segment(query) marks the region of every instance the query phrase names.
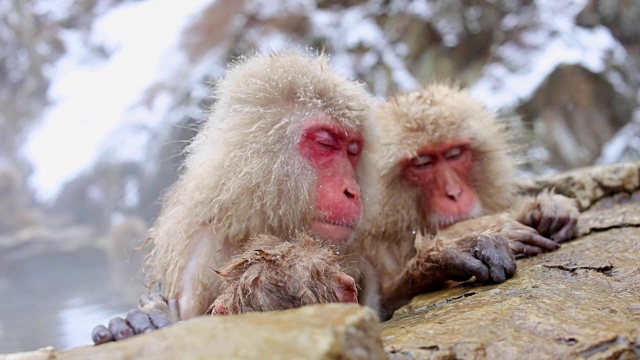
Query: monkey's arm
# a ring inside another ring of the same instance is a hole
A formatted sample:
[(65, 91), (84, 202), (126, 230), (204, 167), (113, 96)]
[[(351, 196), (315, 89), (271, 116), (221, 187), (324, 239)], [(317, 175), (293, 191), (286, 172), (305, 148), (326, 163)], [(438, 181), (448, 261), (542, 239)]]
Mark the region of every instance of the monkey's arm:
[(476, 281), (500, 283), (513, 276), (517, 268), (514, 257), (509, 247), (508, 241), (499, 234), (490, 232), (486, 232), (479, 234), (467, 235), (440, 246), (438, 238), (434, 239), (431, 246), (419, 246), (417, 238), (416, 245), (418, 252), (396, 279), (388, 284), (381, 284), (381, 303), (382, 307), (381, 316), (383, 320), (388, 319), (396, 309), (405, 304), (414, 296), (422, 292), (440, 287), (448, 280), (467, 280), (475, 275)]
[(540, 234), (553, 240), (559, 243), (569, 240), (573, 237), (579, 214), (579, 210), (575, 201), (562, 195), (556, 194), (549, 190), (546, 190), (534, 197), (526, 197), (520, 200), (519, 204), (514, 208), (513, 215), (518, 221), (537, 230)]
[(178, 282), (174, 284), (173, 290), (168, 290), (168, 297), (177, 299), (180, 312), (180, 318), (184, 320), (205, 314), (210, 305), (220, 292), (218, 284), (210, 280), (208, 273), (213, 273), (211, 267), (216, 268), (227, 262), (230, 257), (230, 252), (238, 250), (239, 244), (234, 248), (213, 232), (209, 226), (202, 226), (194, 232), (188, 243), (188, 250), (184, 260), (184, 267), (179, 274)]
[(354, 279), (342, 272), (336, 257), (329, 248), (305, 235), (301, 235), (291, 241), (285, 241), (274, 236), (260, 235), (251, 240), (244, 252), (236, 256), (221, 270), (217, 271), (224, 281), (221, 293), (212, 305), (213, 313), (221, 315), (243, 313), (253, 311), (267, 311), (288, 309), (310, 304), (357, 301), (357, 292)]
[[(204, 314), (208, 306), (212, 302), (217, 291), (217, 287), (205, 284), (200, 273), (200, 265), (208, 259), (219, 261), (213, 254), (212, 244), (224, 246), (210, 229), (204, 226), (194, 232), (188, 244), (188, 251), (186, 256), (184, 269), (181, 271), (178, 282), (173, 284), (173, 290), (168, 290), (169, 299), (159, 294), (145, 295), (140, 298), (138, 308), (130, 310), (124, 318), (114, 317), (109, 322), (108, 327), (101, 325), (96, 326), (92, 333), (92, 339), (96, 345), (111, 341), (116, 341), (139, 334), (150, 332), (181, 320)], [(222, 250), (216, 254), (225, 254)]]
[(176, 299), (167, 300), (165, 297), (157, 294), (151, 295), (143, 295), (139, 300), (139, 304), (138, 308), (130, 310), (124, 319), (120, 317), (115, 317), (110, 320), (108, 326), (99, 325), (94, 328), (92, 334), (92, 339), (96, 345), (108, 342), (121, 340), (132, 336), (149, 332), (167, 326), (180, 320), (179, 315), (178, 303)]

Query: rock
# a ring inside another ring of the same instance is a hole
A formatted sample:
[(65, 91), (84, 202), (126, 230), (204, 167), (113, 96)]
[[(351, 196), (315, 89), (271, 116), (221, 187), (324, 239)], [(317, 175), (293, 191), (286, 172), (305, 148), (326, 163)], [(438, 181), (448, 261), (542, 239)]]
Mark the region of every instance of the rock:
[(286, 311), (278, 311), (263, 313), (251, 313), (235, 316), (203, 316), (179, 323), (161, 330), (122, 341), (110, 343), (99, 346), (87, 346), (66, 350), (47, 348), (32, 352), (0, 356), (0, 360), (79, 359), (138, 359), (142, 358), (165, 359), (196, 358), (229, 359), (386, 359), (380, 339), (377, 317), (372, 309), (352, 304), (328, 304), (309, 306)]
[(566, 194), (575, 195), (585, 211), (579, 219), (578, 238), (564, 245), (557, 251), (518, 261), (518, 271), (514, 278), (502, 284), (484, 286), (472, 283), (419, 296), (402, 309), (398, 310), (392, 319), (381, 326), (383, 341), (392, 358), (432, 359), (515, 359), (527, 357), (550, 359), (637, 359), (640, 355), (640, 259), (640, 202), (634, 190), (638, 189), (638, 162), (578, 170), (548, 178), (539, 178), (528, 182), (530, 191), (552, 186)]
[(518, 113), (522, 115), (524, 121), (534, 121), (537, 137), (550, 153), (548, 163), (554, 168), (564, 170), (592, 164), (600, 156), (603, 147), (633, 116), (633, 111), (637, 106), (636, 91), (631, 90), (625, 92), (617, 90), (614, 85), (607, 80), (606, 74), (593, 72), (579, 65), (566, 65), (557, 67), (529, 100), (518, 106)]
[(573, 170), (550, 176), (545, 176), (523, 179), (519, 183), (519, 191), (524, 194), (535, 194), (546, 188), (553, 188), (556, 192), (575, 199), (582, 210), (586, 210), (599, 200), (609, 196), (629, 194), (640, 189), (640, 162), (622, 163), (582, 168)]

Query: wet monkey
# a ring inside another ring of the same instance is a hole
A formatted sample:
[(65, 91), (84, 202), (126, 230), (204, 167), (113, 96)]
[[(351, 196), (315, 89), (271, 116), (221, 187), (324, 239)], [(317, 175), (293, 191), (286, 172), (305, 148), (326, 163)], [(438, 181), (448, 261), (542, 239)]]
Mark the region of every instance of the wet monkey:
[[(367, 215), (350, 252), (363, 254), (365, 266), (373, 270), (363, 273), (365, 285), (363, 302), (378, 308), (384, 319), (419, 292), (440, 286), (444, 281), (456, 277), (463, 279), (472, 273), (480, 280), (503, 281), (516, 270), (505, 251), (517, 256), (536, 254), (558, 248), (558, 243), (571, 237), (577, 218), (577, 207), (567, 198), (546, 191), (535, 198), (519, 199), (514, 195), (515, 158), (510, 155), (509, 137), (505, 124), (499, 122), (479, 103), (458, 87), (441, 84), (432, 84), (418, 91), (396, 96), (378, 108), (375, 118), (379, 129), (379, 140), (373, 148), (373, 154), (379, 175), (377, 187), (379, 209)], [(477, 241), (484, 242), (489, 251), (478, 251)], [(475, 254), (476, 259), (469, 258), (469, 253)], [(453, 247), (463, 250), (451, 252)]]
[[(364, 177), (361, 156), (373, 101), (361, 84), (349, 81), (331, 71), (326, 56), (291, 50), (256, 56), (236, 61), (217, 84), (214, 94), (216, 99), (208, 120), (189, 146), (182, 174), (164, 198), (162, 209), (147, 239), (152, 249), (145, 266), (151, 282), (159, 285), (163, 295), (141, 299), (143, 308), (162, 308), (174, 318), (185, 319), (204, 314), (228, 286), (244, 286), (227, 280), (242, 278), (230, 269), (223, 278), (213, 270), (223, 273), (234, 255), (241, 253), (247, 255), (283, 251), (308, 253), (310, 259), (317, 255), (307, 241), (300, 240), (300, 233), (308, 232), (317, 241), (335, 246), (346, 242), (360, 220), (363, 207), (359, 181)], [(326, 286), (337, 294), (321, 295), (336, 300), (351, 301), (356, 291), (353, 279), (336, 272), (331, 259), (322, 259), (325, 252), (319, 251), (316, 265), (328, 270), (327, 276), (318, 280), (332, 282)], [(131, 318), (145, 317), (135, 311), (109, 328), (101, 327), (94, 331), (94, 342), (100, 343), (158, 327), (150, 311), (146, 310), (151, 320), (125, 327)], [(221, 299), (213, 311), (230, 313), (240, 301)], [(270, 240), (259, 242), (256, 249), (245, 248), (250, 240), (261, 233)], [(289, 256), (290, 261), (308, 261), (298, 256)], [(291, 247), (279, 247), (278, 242), (290, 241)], [(289, 302), (268, 308), (287, 307)], [(302, 287), (294, 291), (305, 293)]]
[(335, 256), (332, 247), (320, 244), (314, 239), (305, 234), (299, 234), (294, 241), (289, 242), (272, 236), (260, 235), (251, 240), (246, 251), (234, 257), (219, 273), (223, 277), (225, 284), (221, 293), (212, 306), (212, 312), (219, 315), (238, 314), (253, 311), (265, 311), (289, 309), (311, 304), (343, 302), (357, 302), (357, 294), (354, 279), (343, 272), (339, 263), (339, 257)]

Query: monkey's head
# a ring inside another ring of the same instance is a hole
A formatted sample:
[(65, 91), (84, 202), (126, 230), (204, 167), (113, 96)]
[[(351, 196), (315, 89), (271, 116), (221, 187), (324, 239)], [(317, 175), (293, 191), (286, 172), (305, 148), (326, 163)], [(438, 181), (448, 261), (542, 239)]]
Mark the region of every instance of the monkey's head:
[(472, 99), (467, 92), (444, 84), (433, 84), (418, 91), (397, 96), (379, 108), (376, 116), (381, 134), (381, 142), (376, 154), (382, 177), (384, 213), (393, 211), (395, 219), (407, 230), (433, 231), (465, 219), (502, 210), (507, 207), (513, 193), (511, 182), (515, 169), (515, 162), (509, 154), (508, 136), (504, 124), (499, 123), (480, 103)]
[(317, 241), (303, 233), (290, 241), (266, 235), (259, 235), (252, 239), (245, 251), (239, 254), (217, 272), (224, 282), (223, 290), (212, 306), (213, 313), (221, 315), (226, 314), (236, 314), (254, 311), (268, 311), (289, 309), (311, 304), (343, 302), (357, 302), (357, 291), (353, 279), (342, 272), (337, 257), (333, 255), (331, 247), (319, 245)]
[(210, 224), (215, 231), (231, 238), (244, 238), (260, 232), (288, 238), (298, 231), (306, 229), (321, 238), (334, 243), (343, 243), (350, 237), (353, 228), (360, 220), (362, 209), (359, 181), (362, 169), (359, 165), (372, 100), (362, 86), (337, 75), (331, 70), (324, 55), (287, 51), (281, 53), (263, 55), (237, 61), (218, 84), (215, 91), (216, 101), (208, 122), (190, 146), (186, 172), (200, 179), (192, 182), (202, 189), (192, 192), (200, 211), (193, 213)]

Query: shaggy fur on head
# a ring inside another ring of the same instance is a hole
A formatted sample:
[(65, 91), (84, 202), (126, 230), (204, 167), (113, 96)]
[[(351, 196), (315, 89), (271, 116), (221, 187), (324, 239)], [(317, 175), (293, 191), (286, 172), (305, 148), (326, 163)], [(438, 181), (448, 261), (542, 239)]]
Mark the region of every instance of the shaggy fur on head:
[[(263, 233), (287, 239), (310, 225), (314, 209), (314, 172), (308, 161), (298, 154), (297, 147), (306, 119), (318, 116), (331, 117), (347, 128), (365, 132), (372, 101), (362, 86), (337, 75), (330, 70), (326, 56), (290, 50), (276, 54), (266, 54), (238, 60), (228, 70), (225, 77), (218, 82), (214, 94), (216, 101), (207, 122), (186, 150), (188, 154), (181, 176), (166, 195), (162, 209), (148, 240), (154, 246), (145, 266), (152, 284), (160, 282), (166, 296), (174, 297), (198, 232), (204, 228), (212, 231), (218, 238), (214, 246), (216, 254), (225, 253), (214, 259), (205, 258), (198, 268), (199, 294), (209, 291), (217, 276), (212, 269), (218, 268), (252, 236)], [(362, 177), (360, 167), (357, 176)]]
[(222, 291), (215, 304), (224, 304), (228, 314), (238, 314), (253, 311), (285, 310), (311, 304), (332, 303), (339, 301), (332, 284), (334, 277), (341, 273), (337, 258), (328, 246), (323, 246), (308, 236), (302, 234), (291, 242), (267, 235), (256, 236), (249, 244), (245, 252), (233, 258), (227, 266), (219, 272), (225, 283)]
[(415, 186), (408, 184), (402, 175), (402, 161), (417, 156), (418, 149), (428, 144), (436, 145), (462, 139), (470, 142), (473, 155), (472, 183), (477, 192), (482, 209), (482, 214), (494, 213), (506, 209), (513, 200), (512, 180), (515, 175), (516, 163), (510, 152), (509, 136), (505, 124), (496, 120), (493, 115), (478, 102), (472, 99), (467, 92), (456, 87), (438, 83), (430, 85), (418, 91), (397, 96), (380, 107), (376, 115), (382, 136), (376, 152), (376, 157), (381, 175), (381, 188), (382, 214), (395, 214), (392, 216), (377, 218), (372, 226), (380, 229), (431, 232), (427, 206), (419, 200), (424, 197)]
[[(513, 200), (512, 180), (515, 172), (515, 161), (511, 154), (510, 137), (505, 123), (496, 119), (478, 102), (472, 99), (467, 92), (456, 87), (440, 83), (434, 83), (414, 92), (398, 95), (378, 107), (374, 117), (378, 138), (368, 154), (376, 165), (376, 181), (369, 190), (376, 198), (374, 211), (365, 212), (365, 217), (357, 235), (357, 240), (348, 245), (350, 253), (363, 254), (370, 266), (376, 269), (373, 277), (380, 277), (379, 284), (391, 281), (403, 271), (406, 265), (415, 254), (415, 241), (417, 233), (427, 236), (435, 234), (428, 205), (419, 189), (403, 177), (403, 167), (424, 145), (437, 145), (456, 140), (469, 140), (473, 154), (472, 185), (477, 191), (481, 208), (478, 215), (494, 213), (506, 209)], [(376, 282), (364, 279), (369, 285)], [(374, 298), (371, 306), (378, 306)]]

